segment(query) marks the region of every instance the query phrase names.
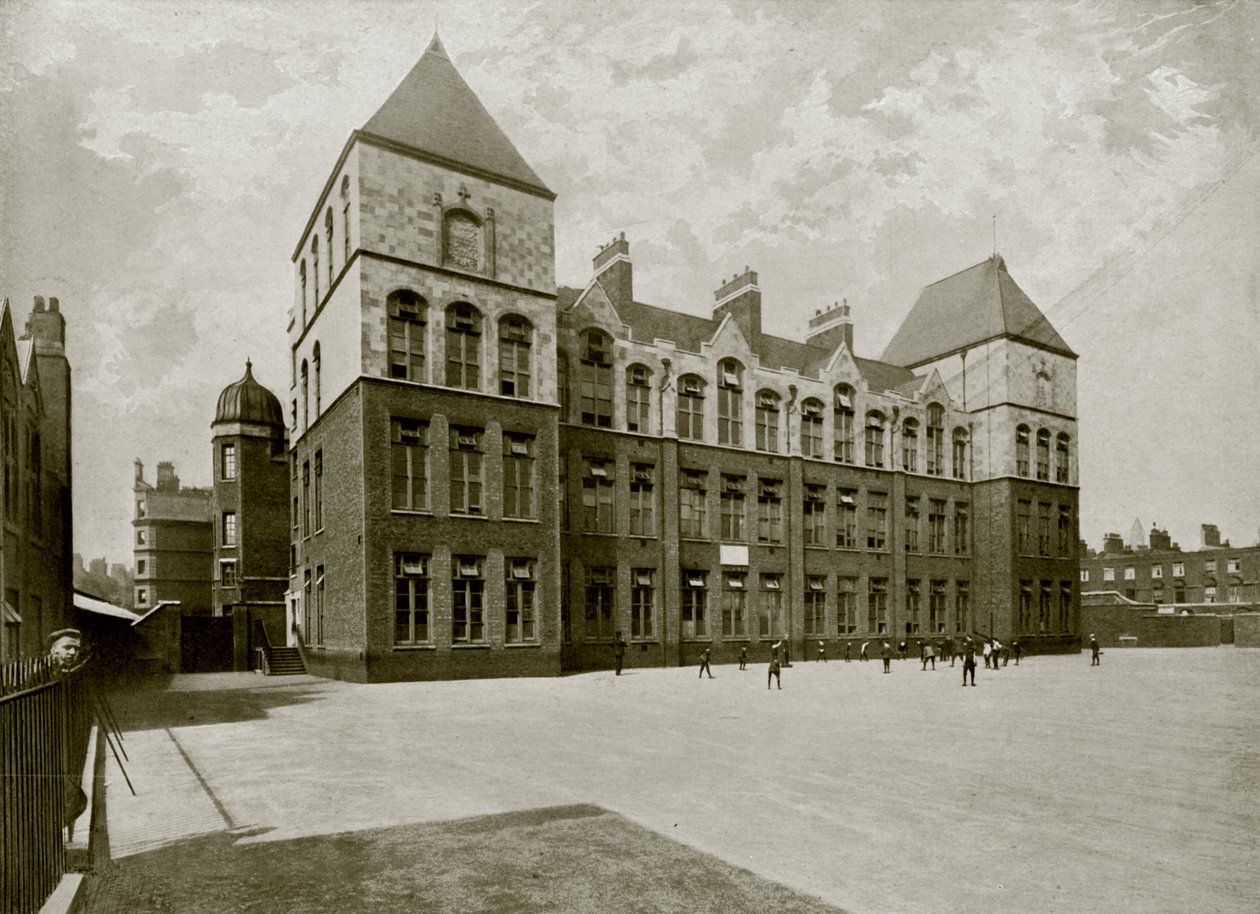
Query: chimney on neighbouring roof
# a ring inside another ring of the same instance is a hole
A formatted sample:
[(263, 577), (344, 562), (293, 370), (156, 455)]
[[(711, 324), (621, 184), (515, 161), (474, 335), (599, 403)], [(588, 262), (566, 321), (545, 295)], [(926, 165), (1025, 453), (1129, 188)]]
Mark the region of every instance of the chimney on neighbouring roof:
[(751, 348), (755, 351), (759, 349), (762, 330), (761, 307), (761, 291), (759, 286), (757, 273), (746, 266), (744, 271), (721, 285), (715, 292), (714, 318), (720, 320), (728, 312), (733, 317)]
[(629, 243), (622, 232), (608, 244), (600, 249), (593, 261), (594, 274), (614, 307), (633, 302), (632, 264), (629, 253)]
[(1172, 542), (1170, 536), (1167, 531), (1159, 528), (1154, 523), (1148, 537), (1149, 546), (1152, 551), (1157, 550), (1167, 551), (1172, 549)]
[(834, 351), (842, 341), (852, 355), (853, 349), (853, 325), (847, 298), (824, 311), (816, 310), (815, 316), (809, 320), (806, 336), (806, 342), (811, 345), (821, 347), (829, 351)]
[(1221, 546), (1221, 541), (1219, 529), (1215, 524), (1201, 524), (1201, 530), (1202, 546), (1208, 548)]
[(1103, 553), (1122, 553), (1126, 551), (1123, 537), (1118, 533), (1108, 533), (1104, 535)]
[(173, 462), (167, 461), (158, 462), (157, 469), (156, 489), (161, 492), (173, 492), (178, 493), (180, 487), (179, 478), (175, 475)]

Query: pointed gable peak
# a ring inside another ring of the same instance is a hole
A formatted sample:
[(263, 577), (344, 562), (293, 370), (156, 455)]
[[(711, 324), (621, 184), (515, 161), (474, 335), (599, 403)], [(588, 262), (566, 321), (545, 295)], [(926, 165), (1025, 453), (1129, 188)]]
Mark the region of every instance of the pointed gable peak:
[(452, 168), (506, 182), (550, 197), (554, 196), (523, 158), (457, 70), (435, 31), (425, 52), (384, 103), (361, 129), (363, 134), (422, 154)]

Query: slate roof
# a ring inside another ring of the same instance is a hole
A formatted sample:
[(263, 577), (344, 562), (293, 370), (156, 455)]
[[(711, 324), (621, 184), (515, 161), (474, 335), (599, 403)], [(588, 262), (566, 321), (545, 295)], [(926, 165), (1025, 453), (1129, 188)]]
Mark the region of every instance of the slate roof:
[(362, 128), (362, 132), (492, 175), (530, 186), (547, 194), (552, 194), (523, 158), (455, 68), (436, 33), (424, 54), (381, 107)]
[[(720, 320), (692, 315), (638, 302), (616, 307), (620, 320), (630, 327), (632, 338), (637, 342), (650, 344), (656, 339), (669, 340), (685, 351), (699, 353), (702, 343), (711, 341), (720, 324)], [(763, 333), (758, 353), (762, 367), (771, 369), (790, 368), (807, 377), (817, 378), (833, 354), (832, 350)], [(873, 391), (887, 391), (910, 382), (921, 383), (910, 369), (869, 359), (855, 358), (855, 363)], [(557, 307), (562, 312), (575, 303), (582, 291), (562, 286), (558, 291)]]
[(913, 367), (995, 338), (1015, 339), (1072, 357), (1076, 356), (1037, 307), (1010, 276), (1002, 257), (995, 256), (924, 288), (912, 309), (882, 354), (881, 362)]

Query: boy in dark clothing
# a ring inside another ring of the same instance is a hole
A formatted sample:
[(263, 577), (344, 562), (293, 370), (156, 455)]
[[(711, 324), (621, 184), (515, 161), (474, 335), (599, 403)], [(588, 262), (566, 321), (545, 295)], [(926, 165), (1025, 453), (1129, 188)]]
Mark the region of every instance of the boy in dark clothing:
[(883, 663), (883, 671), (885, 674), (890, 673), (890, 663), (893, 653), (891, 645), (887, 642), (883, 642), (881, 649), (881, 656)]
[(963, 662), (963, 679), (962, 684), (965, 688), (967, 684), (968, 675), (970, 672), (971, 686), (975, 687), (975, 674), (976, 666), (974, 646), (969, 637), (964, 643), (962, 648)]
[(1091, 633), (1090, 637), (1091, 661), (1091, 666), (1096, 666), (1100, 665), (1100, 647), (1095, 635)]
[(703, 677), (707, 672), (709, 678), (713, 678), (710, 669), (710, 648), (706, 647), (702, 652), (700, 656), (700, 668), (699, 677)]
[(770, 689), (770, 679), (773, 677), (776, 681), (780, 690), (781, 688), (781, 677), (779, 653), (778, 653), (781, 642), (776, 642), (771, 649), (771, 658), (768, 673), (767, 688)]
[(930, 661), (933, 672), (935, 668), (936, 651), (931, 642), (925, 642), (923, 648), (923, 663), (922, 668), (925, 672)]
[(739, 670), (746, 670), (747, 656), (747, 646), (741, 646), (739, 662)]
[(851, 662), (851, 651), (852, 643), (846, 640), (845, 645), (845, 663)]
[(616, 631), (615, 638), (613, 644), (613, 648), (615, 664), (615, 672), (617, 676), (621, 675), (627, 645), (623, 639), (621, 631)]
[(1019, 667), (1020, 658), (1022, 654), (1022, 648), (1018, 640), (1013, 640), (1011, 648), (1015, 661), (1015, 665)]
[(824, 642), (820, 640), (818, 643), (819, 645), (818, 650), (818, 654), (816, 658), (816, 662), (820, 661), (826, 662), (825, 650), (825, 646)]

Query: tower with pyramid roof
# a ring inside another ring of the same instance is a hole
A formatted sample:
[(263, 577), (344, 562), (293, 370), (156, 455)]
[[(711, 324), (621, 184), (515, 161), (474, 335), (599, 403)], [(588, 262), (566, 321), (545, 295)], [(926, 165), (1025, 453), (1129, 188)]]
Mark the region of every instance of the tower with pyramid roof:
[(298, 632), (311, 672), (357, 681), (555, 674), (559, 671), (557, 455), (553, 194), (521, 156), (456, 68), (437, 36), (381, 107), (347, 139), (293, 251), (294, 299), (289, 322), (292, 374), (288, 408), (293, 429), (289, 455), (293, 518), (288, 623)]
[(881, 356), (882, 360), (921, 372), (938, 371), (948, 391), (968, 414), (973, 495), (977, 625), (1005, 642), (1018, 637), (1026, 647), (1038, 638), (1047, 642), (1042, 649), (1056, 649), (1079, 635), (1078, 495), (1076, 397), (1076, 355), (1010, 274), (1002, 257), (997, 255), (926, 287)]

